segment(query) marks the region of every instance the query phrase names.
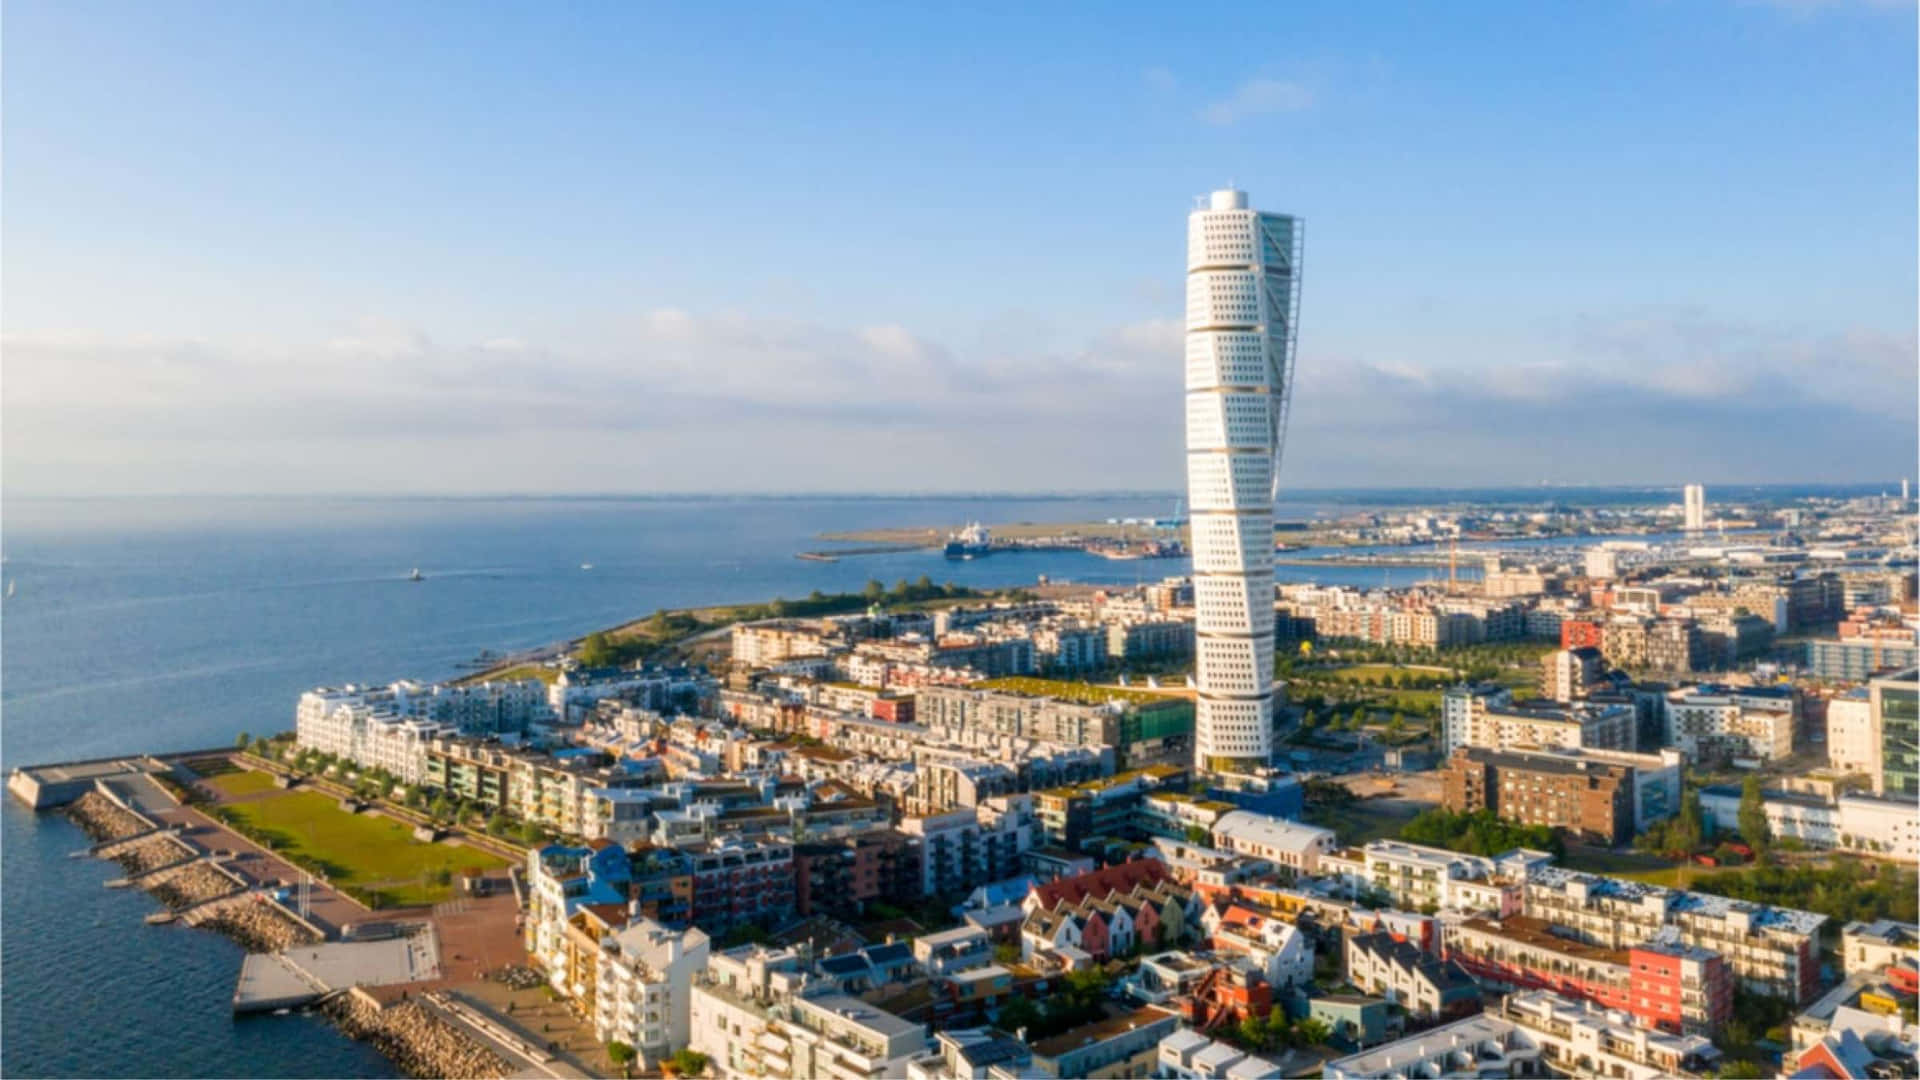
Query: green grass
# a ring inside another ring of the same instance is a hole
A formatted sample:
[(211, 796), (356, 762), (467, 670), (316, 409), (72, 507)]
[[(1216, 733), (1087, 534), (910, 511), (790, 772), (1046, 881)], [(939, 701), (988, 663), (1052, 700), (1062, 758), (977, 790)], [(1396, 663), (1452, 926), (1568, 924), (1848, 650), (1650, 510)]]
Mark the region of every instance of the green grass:
[(1025, 677), (1002, 677), (974, 684), (975, 688), (996, 689), (1038, 696), (1052, 697), (1088, 704), (1103, 704), (1113, 700), (1137, 704), (1152, 704), (1176, 699), (1177, 695), (1070, 681)]
[(1569, 851), (1559, 863), (1567, 868), (1672, 888), (1690, 888), (1693, 883), (1703, 878), (1723, 874), (1736, 876), (1746, 872), (1753, 867), (1706, 867), (1690, 863), (1679, 863), (1653, 855), (1634, 852), (1619, 852), (1581, 848)]
[(340, 809), (332, 797), (313, 791), (291, 791), (278, 796), (223, 808), (225, 813), (245, 826), (253, 837), (271, 839), (275, 849), (319, 863), (332, 882), (364, 898), (377, 894), (383, 907), (427, 905), (450, 898), (451, 886), (432, 883), (431, 876), (442, 868), (456, 875), (465, 868), (494, 869), (508, 865), (501, 857), (470, 847), (421, 843), (413, 839), (408, 825), (374, 814), (350, 814)]
[[(487, 681), (497, 682), (536, 679), (549, 686), (556, 681), (560, 671), (538, 664), (523, 664), (498, 671), (490, 671), (482, 673)], [(479, 678), (472, 675), (469, 680)]]
[(1419, 812), (1419, 806), (1408, 806), (1402, 810), (1390, 810), (1374, 802), (1363, 800), (1335, 809), (1316, 808), (1306, 815), (1310, 823), (1333, 829), (1341, 846), (1358, 847), (1375, 840), (1396, 838), (1406, 824)]
[(208, 777), (206, 783), (227, 796), (234, 797), (249, 795), (275, 789), (275, 779), (271, 774), (252, 770), (236, 770)]

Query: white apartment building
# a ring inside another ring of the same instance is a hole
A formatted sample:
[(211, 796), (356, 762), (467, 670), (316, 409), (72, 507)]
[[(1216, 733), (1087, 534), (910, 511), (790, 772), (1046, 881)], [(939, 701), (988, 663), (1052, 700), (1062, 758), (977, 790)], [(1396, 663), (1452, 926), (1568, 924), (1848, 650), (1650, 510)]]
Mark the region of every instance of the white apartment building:
[(1670, 695), (1667, 703), (1668, 743), (1681, 749), (1692, 760), (1724, 754), (1775, 762), (1791, 755), (1798, 714), (1797, 700), (1790, 690), (1761, 687), (1740, 689), (1702, 687)]
[(1249, 811), (1239, 810), (1222, 815), (1214, 825), (1212, 836), (1215, 847), (1238, 854), (1265, 859), (1301, 877), (1318, 873), (1320, 856), (1335, 850), (1335, 833), (1331, 830), (1284, 820)]
[(898, 829), (918, 841), (921, 849), (924, 893), (931, 895), (965, 892), (982, 885), (1020, 875), (1020, 855), (1034, 847), (1040, 828), (1033, 811), (1031, 795), (993, 797), (980, 806), (937, 814), (903, 817)]
[[(1768, 791), (1762, 803), (1773, 837), (1797, 839), (1813, 847), (1834, 848), (1869, 853), (1904, 862), (1920, 862), (1920, 816), (1911, 802), (1863, 795), (1842, 795), (1831, 802), (1814, 796)], [(1735, 786), (1714, 786), (1700, 789), (1699, 799), (1703, 820), (1719, 831), (1737, 831), (1741, 791)]]
[(1303, 226), (1296, 217), (1252, 211), (1244, 191), (1220, 190), (1189, 216), (1186, 303), (1186, 447), (1197, 644), (1196, 768), (1200, 771), (1242, 772), (1269, 764), (1272, 752), (1274, 639), (1273, 510), (1290, 393), (1299, 293)]
[(829, 1077), (839, 1080), (872, 1080), (905, 1076), (912, 1059), (925, 1055), (931, 1045), (924, 1024), (905, 1020), (854, 997), (812, 986), (794, 953), (771, 953), (752, 948), (711, 955), (706, 974), (692, 989), (689, 1046), (710, 1058), (710, 1070), (718, 1077), (782, 1077), (801, 1080)]
[(1455, 686), (1443, 692), (1442, 705), (1444, 756), (1450, 756), (1454, 750), (1468, 746), (1488, 746), (1497, 741), (1497, 733), (1487, 714), (1490, 707), (1511, 705), (1512, 699), (1511, 690), (1496, 684), (1483, 684), (1472, 686)]
[(1320, 872), (1337, 875), (1347, 886), (1386, 894), (1395, 908), (1411, 911), (1436, 910), (1459, 912), (1496, 911), (1502, 916), (1517, 912), (1521, 904), (1521, 875), (1505, 873), (1496, 860), (1392, 840), (1377, 840), (1360, 848), (1321, 857)]
[(1323, 1073), (1327, 1080), (1376, 1080), (1380, 1078), (1526, 1076), (1585, 1076), (1646, 1080), (1712, 1075), (1722, 1055), (1709, 1039), (1698, 1035), (1673, 1035), (1633, 1026), (1591, 1003), (1574, 1001), (1545, 991), (1531, 991), (1508, 996), (1498, 1008), (1327, 1063)]
[(1719, 952), (1742, 985), (1754, 991), (1801, 1003), (1811, 999), (1819, 983), (1817, 936), (1827, 917), (1816, 913), (1758, 904), (1547, 866), (1532, 873), (1523, 888), (1523, 915), (1554, 924), (1579, 941), (1620, 950), (1653, 940), (1669, 927), (1677, 930), (1678, 943)]
[(319, 689), (302, 694), (296, 709), (296, 740), (299, 745), (335, 756), (365, 768), (384, 768), (409, 786), (420, 783), (424, 772), (426, 745), (432, 738), (453, 733), (453, 727), (437, 721), (403, 714), (391, 688), (366, 689), (350, 686), (339, 689)]
[(1868, 692), (1862, 689), (1830, 699), (1827, 705), (1826, 733), (1829, 765), (1837, 771), (1862, 774), (1877, 779), (1882, 771), (1883, 752), (1880, 728)]
[(689, 1045), (691, 1037), (691, 1000), (694, 977), (706, 968), (710, 952), (710, 938), (696, 927), (679, 932), (644, 918), (637, 918), (622, 930), (602, 940), (605, 952), (597, 966), (597, 986), (594, 1000), (596, 1036), (603, 1042), (622, 1041), (638, 1050), (648, 1068)]

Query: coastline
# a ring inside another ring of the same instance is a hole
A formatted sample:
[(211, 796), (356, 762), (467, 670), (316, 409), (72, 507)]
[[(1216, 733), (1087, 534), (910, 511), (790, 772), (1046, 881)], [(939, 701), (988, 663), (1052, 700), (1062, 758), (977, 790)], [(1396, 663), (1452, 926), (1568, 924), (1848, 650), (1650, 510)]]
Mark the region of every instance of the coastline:
[[(327, 936), (321, 928), (302, 919), (224, 863), (234, 849), (207, 851), (184, 838), (187, 828), (149, 815), (98, 785), (61, 806), (43, 808), (70, 821), (93, 843), (86, 850), (72, 853), (117, 863), (127, 875), (106, 883), (109, 888), (141, 889), (163, 906), (145, 919), (149, 925), (178, 923), (189, 928), (211, 931), (236, 943), (246, 954), (275, 953), (296, 946), (323, 943)], [(302, 1011), (321, 1017), (343, 1036), (371, 1047), (404, 1074), (419, 1078), (450, 1077), (490, 1080), (515, 1074), (513, 1068), (475, 1033), (415, 998), (406, 987), (392, 987), (399, 998), (382, 1001), (378, 995), (356, 988), (333, 991)], [(212, 829), (229, 829), (214, 820)]]

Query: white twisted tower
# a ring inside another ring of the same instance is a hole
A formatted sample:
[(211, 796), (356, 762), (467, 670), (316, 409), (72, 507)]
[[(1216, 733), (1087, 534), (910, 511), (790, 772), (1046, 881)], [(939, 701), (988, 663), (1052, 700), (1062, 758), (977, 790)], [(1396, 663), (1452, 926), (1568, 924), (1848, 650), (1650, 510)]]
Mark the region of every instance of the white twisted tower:
[(1224, 190), (1211, 193), (1208, 207), (1189, 214), (1186, 308), (1186, 424), (1188, 483), (1197, 622), (1196, 766), (1202, 771), (1233, 772), (1268, 764), (1272, 751), (1274, 646), (1273, 517), (1280, 454), (1290, 401), (1303, 228), (1296, 217), (1251, 211), (1244, 191)]

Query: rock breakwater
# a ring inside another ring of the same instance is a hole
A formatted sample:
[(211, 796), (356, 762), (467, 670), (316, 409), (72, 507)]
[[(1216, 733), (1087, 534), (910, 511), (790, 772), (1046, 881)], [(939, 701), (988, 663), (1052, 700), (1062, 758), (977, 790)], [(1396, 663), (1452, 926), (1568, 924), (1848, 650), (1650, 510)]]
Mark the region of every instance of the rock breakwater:
[(407, 1001), (381, 1009), (357, 994), (350, 993), (331, 999), (318, 1008), (350, 1036), (371, 1043), (410, 1076), (426, 1078), (441, 1077), (463, 1080), (491, 1080), (508, 1076), (507, 1063), (464, 1031), (416, 1001)]
[(240, 885), (232, 878), (204, 862), (194, 862), (172, 872), (163, 872), (140, 883), (152, 895), (173, 910), (178, 911), (234, 893), (240, 889)]
[(127, 838), (150, 830), (151, 826), (138, 816), (130, 812), (96, 790), (87, 792), (67, 807), (66, 815), (96, 842), (105, 842)]
[(194, 858), (193, 850), (170, 836), (160, 835), (137, 841), (113, 855), (114, 860), (122, 866), (130, 876), (136, 876), (184, 862)]
[(322, 939), (273, 905), (244, 898), (237, 898), (234, 902), (222, 905), (204, 916), (193, 920), (194, 926), (224, 934), (251, 952), (273, 952), (297, 945), (314, 944)]

